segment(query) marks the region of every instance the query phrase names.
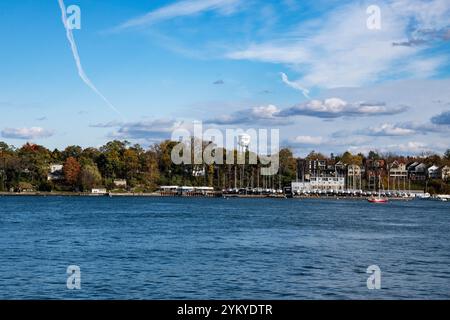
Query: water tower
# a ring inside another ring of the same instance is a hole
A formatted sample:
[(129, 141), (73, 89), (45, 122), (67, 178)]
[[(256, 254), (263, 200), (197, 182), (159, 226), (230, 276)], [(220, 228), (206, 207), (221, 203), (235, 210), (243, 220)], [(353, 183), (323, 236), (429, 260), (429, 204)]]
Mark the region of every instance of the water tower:
[(238, 136), (239, 152), (243, 157), (243, 162), (240, 175), (240, 185), (241, 189), (243, 187), (243, 183), (245, 172), (246, 153), (247, 153), (249, 146), (251, 142), (251, 136), (247, 134), (242, 134)]
[(247, 134), (240, 134), (238, 138), (239, 142), (238, 142), (240, 149), (238, 150), (244, 152), (248, 151), (248, 148), (251, 142), (251, 136)]

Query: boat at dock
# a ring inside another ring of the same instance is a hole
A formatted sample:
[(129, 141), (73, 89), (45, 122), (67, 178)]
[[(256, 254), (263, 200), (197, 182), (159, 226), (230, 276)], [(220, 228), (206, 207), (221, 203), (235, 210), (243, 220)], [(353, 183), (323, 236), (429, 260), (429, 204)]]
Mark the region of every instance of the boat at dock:
[(369, 201), (367, 202), (374, 203), (387, 203), (388, 201), (388, 199), (383, 197), (377, 196), (375, 197), (371, 197), (367, 199)]
[(379, 181), (378, 191), (378, 195), (375, 196), (373, 195), (366, 200), (371, 203), (386, 203), (388, 202), (388, 198), (385, 196), (386, 194), (384, 193), (384, 196), (381, 196), (381, 176), (380, 176), (378, 181)]

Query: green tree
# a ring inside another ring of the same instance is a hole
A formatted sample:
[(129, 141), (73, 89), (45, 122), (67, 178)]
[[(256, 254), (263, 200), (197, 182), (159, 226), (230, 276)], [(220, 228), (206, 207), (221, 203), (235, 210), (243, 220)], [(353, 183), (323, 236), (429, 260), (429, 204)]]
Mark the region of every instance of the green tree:
[(80, 177), (80, 184), (83, 191), (88, 191), (92, 189), (92, 188), (100, 185), (101, 183), (102, 178), (97, 166), (93, 165), (86, 165), (81, 168)]
[(144, 175), (143, 180), (144, 178), (144, 184), (149, 188), (153, 190), (155, 190), (160, 182), (160, 173), (157, 155), (155, 151), (149, 150), (144, 154), (144, 158), (143, 169)]
[(51, 156), (51, 152), (43, 146), (32, 144), (27, 143), (18, 150), (17, 154), (20, 160), (21, 166), (19, 174), (20, 180), (25, 182), (29, 182), (34, 185), (38, 185), (42, 182), (47, 180), (47, 176), (52, 158)]
[(137, 177), (139, 170), (140, 165), (139, 160), (138, 154), (135, 149), (128, 149), (123, 152), (123, 166), (124, 170), (123, 177), (127, 178), (129, 180)]
[(281, 176), (281, 180), (282, 186), (286, 186), (290, 185), (290, 183), (296, 179), (297, 169), (297, 162), (293, 155), (292, 150), (284, 148), (279, 151), (279, 173)]
[(63, 160), (64, 160), (70, 157), (77, 159), (79, 158), (82, 152), (82, 148), (79, 146), (69, 146), (65, 148), (66, 149), (62, 152), (62, 156)]
[(368, 159), (375, 160), (379, 160), (381, 158), (379, 154), (377, 152), (373, 151), (369, 151), (368, 155)]

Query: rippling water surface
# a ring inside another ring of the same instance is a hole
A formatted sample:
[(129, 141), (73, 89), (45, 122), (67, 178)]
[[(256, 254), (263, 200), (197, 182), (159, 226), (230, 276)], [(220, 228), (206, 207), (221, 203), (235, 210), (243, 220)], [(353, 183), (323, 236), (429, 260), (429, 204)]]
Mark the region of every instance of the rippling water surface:
[[(35, 197), (0, 197), (0, 299), (196, 299), (420, 299), (450, 299), (450, 203), (427, 201), (391, 202), (385, 205), (374, 205), (364, 201), (273, 199), (126, 198)], [(68, 290), (66, 286), (68, 265), (78, 265), (81, 269), (81, 290)], [(367, 267), (374, 264), (381, 268), (381, 290), (367, 290)]]

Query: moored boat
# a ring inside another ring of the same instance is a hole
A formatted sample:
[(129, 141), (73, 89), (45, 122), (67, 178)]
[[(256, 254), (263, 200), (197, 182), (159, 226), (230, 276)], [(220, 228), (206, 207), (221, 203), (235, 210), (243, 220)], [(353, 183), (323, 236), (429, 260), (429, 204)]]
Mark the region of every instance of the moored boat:
[(371, 197), (367, 199), (369, 201), (367, 202), (374, 203), (387, 203), (388, 201), (388, 199), (387, 198), (376, 196), (378, 197)]

